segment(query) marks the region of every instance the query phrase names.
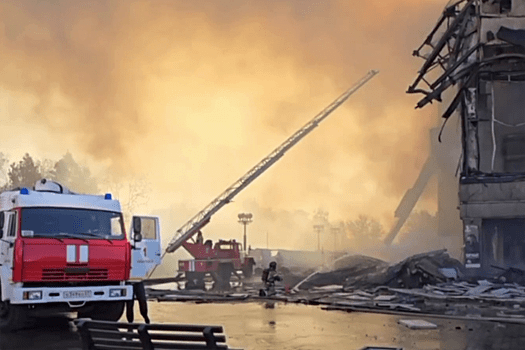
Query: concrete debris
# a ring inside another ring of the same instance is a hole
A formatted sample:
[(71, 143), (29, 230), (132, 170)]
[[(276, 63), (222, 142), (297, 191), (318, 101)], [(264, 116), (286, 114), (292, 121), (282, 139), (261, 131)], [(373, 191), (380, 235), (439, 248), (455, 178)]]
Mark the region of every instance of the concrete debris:
[[(476, 287), (475, 287), (467, 291), (467, 292), (463, 294), (469, 296), (471, 295), (478, 296), (482, 294), (484, 292), (492, 288), (491, 287), (490, 285), (481, 285)], [(443, 295), (446, 293), (442, 292)]]
[(440, 268), (439, 271), (442, 274), (448, 279), (453, 280), (457, 280), (458, 278), (458, 271), (454, 268)]
[(345, 283), (345, 288), (351, 288), (368, 289), (381, 286), (408, 288), (419, 288), (425, 285), (441, 283), (451, 280), (450, 273), (445, 274), (440, 271), (444, 268), (453, 269), (460, 275), (462, 266), (458, 260), (451, 258), (445, 250), (441, 250), (432, 252), (415, 255), (404, 260), (394, 265), (380, 268), (376, 271), (368, 274), (348, 277)]
[(326, 285), (328, 286), (314, 287), (309, 290), (313, 293), (318, 292), (339, 292), (343, 291), (343, 285)]
[(295, 287), (295, 289), (299, 288), (304, 290), (309, 288), (330, 285), (343, 285), (346, 279), (375, 273), (383, 268), (388, 267), (388, 263), (381, 260), (370, 257), (359, 255), (350, 255), (338, 259), (338, 260), (334, 265), (335, 270), (328, 272), (316, 272), (309, 276)]
[(397, 297), (394, 295), (381, 295), (374, 298), (374, 301), (391, 301)]
[(407, 327), (411, 329), (436, 329), (438, 325), (422, 320), (399, 320), (398, 323)]
[(493, 265), (491, 266), (493, 267), (504, 271), (495, 279), (498, 281), (504, 283), (516, 283), (521, 285), (525, 285), (525, 271), (521, 269), (513, 267), (507, 268), (503, 268)]

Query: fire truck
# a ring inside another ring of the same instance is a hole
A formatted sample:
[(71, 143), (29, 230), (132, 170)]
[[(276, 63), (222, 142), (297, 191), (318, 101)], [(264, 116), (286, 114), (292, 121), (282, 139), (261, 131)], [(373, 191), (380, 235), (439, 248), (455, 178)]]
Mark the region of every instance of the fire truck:
[(81, 317), (103, 320), (117, 320), (122, 316), (126, 301), (133, 298), (132, 282), (140, 280), (161, 261), (159, 221), (157, 217), (133, 216), (130, 232), (133, 237), (127, 238), (120, 203), (109, 194), (101, 195), (89, 195), (73, 193), (59, 183), (42, 179), (31, 189), (23, 188), (2, 192), (0, 196), (0, 330), (13, 330), (24, 327), (33, 317), (42, 314), (75, 312)]
[[(379, 72), (371, 69), (367, 74), (308, 122), (258, 163), (204, 208), (177, 230), (177, 232), (169, 243), (163, 255), (174, 252), (182, 246), (196, 259), (179, 261), (179, 275), (185, 275), (186, 287), (204, 287), (204, 277), (207, 273), (211, 274), (215, 282), (228, 287), (230, 276), (240, 269), (245, 277), (252, 275), (252, 268), (255, 263), (253, 258), (242, 255), (240, 244), (234, 241), (220, 241), (212, 248), (212, 241), (204, 243), (200, 240), (193, 240), (193, 236), (197, 234), (202, 228), (210, 222), (211, 217), (225, 205), (231, 202), (233, 198), (278, 161), (289, 150), (299, 142), (358, 90)], [(149, 275), (153, 274), (154, 268)]]
[(182, 243), (183, 247), (196, 259), (186, 260), (178, 260), (179, 273), (184, 273), (186, 281), (185, 289), (204, 289), (205, 285), (204, 279), (207, 274), (211, 275), (215, 284), (214, 287), (221, 289), (228, 288), (230, 278), (233, 274), (237, 275), (242, 274), (243, 277), (248, 278), (252, 276), (255, 263), (254, 258), (249, 256), (243, 252), (242, 245), (234, 240), (220, 240), (214, 244), (210, 239), (202, 243), (202, 239), (198, 239), (195, 243), (188, 241)]

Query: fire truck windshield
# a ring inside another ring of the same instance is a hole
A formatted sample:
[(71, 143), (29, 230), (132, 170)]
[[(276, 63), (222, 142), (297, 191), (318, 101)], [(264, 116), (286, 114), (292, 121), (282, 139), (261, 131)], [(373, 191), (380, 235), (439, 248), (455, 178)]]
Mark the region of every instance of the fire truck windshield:
[(28, 237), (59, 237), (64, 238), (70, 236), (73, 238), (83, 237), (81, 238), (124, 239), (124, 228), (121, 214), (117, 212), (94, 210), (62, 208), (22, 208), (21, 227), (22, 235)]

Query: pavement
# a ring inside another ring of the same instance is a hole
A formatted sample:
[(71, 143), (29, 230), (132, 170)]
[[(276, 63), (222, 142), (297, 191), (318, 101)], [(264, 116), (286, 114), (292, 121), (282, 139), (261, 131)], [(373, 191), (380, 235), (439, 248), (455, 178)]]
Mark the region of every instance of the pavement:
[[(401, 348), (405, 350), (430, 350), (445, 349), (449, 350), (514, 349), (522, 349), (525, 342), (525, 326), (521, 325), (487, 321), (467, 321), (443, 318), (423, 317), (323, 310), (319, 307), (272, 302), (267, 302), (204, 304), (149, 301), (151, 322), (160, 323), (213, 324), (223, 325), (228, 338), (228, 343), (231, 347), (249, 350), (283, 349), (308, 350), (326, 349), (337, 350), (358, 350), (368, 346)], [(0, 350), (29, 349), (47, 350), (56, 349), (81, 350), (81, 345), (73, 327), (66, 317), (40, 319), (35, 328), (11, 334), (0, 334)], [(425, 321), (437, 326), (432, 329), (412, 329), (399, 322), (404, 320), (417, 321)], [(136, 321), (142, 321), (137, 309)]]

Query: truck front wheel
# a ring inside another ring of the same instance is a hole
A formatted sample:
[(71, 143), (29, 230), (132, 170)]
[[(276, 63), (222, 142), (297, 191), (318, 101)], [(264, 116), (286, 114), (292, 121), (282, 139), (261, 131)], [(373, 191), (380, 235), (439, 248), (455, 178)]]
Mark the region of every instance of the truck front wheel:
[(23, 328), (26, 323), (27, 317), (27, 306), (21, 305), (13, 305), (8, 301), (1, 301), (1, 293), (0, 295), (0, 331), (14, 331)]
[(247, 265), (243, 267), (242, 271), (245, 278), (251, 278), (253, 275), (253, 265), (251, 264), (247, 264)]
[(101, 302), (94, 304), (90, 310), (86, 311), (78, 312), (78, 318), (90, 318), (94, 320), (109, 321), (118, 321), (122, 316), (124, 311), (125, 303), (124, 301), (117, 301), (113, 302)]
[(217, 272), (215, 272), (212, 274), (214, 278), (214, 289), (222, 290), (226, 290), (230, 289), (230, 279), (233, 272), (234, 274), (234, 266), (231, 264), (226, 264), (222, 263), (224, 264), (219, 264)]
[(186, 283), (185, 289), (199, 289), (204, 290), (205, 288), (205, 283), (204, 281), (205, 273), (201, 272), (185, 272), (187, 282)]

